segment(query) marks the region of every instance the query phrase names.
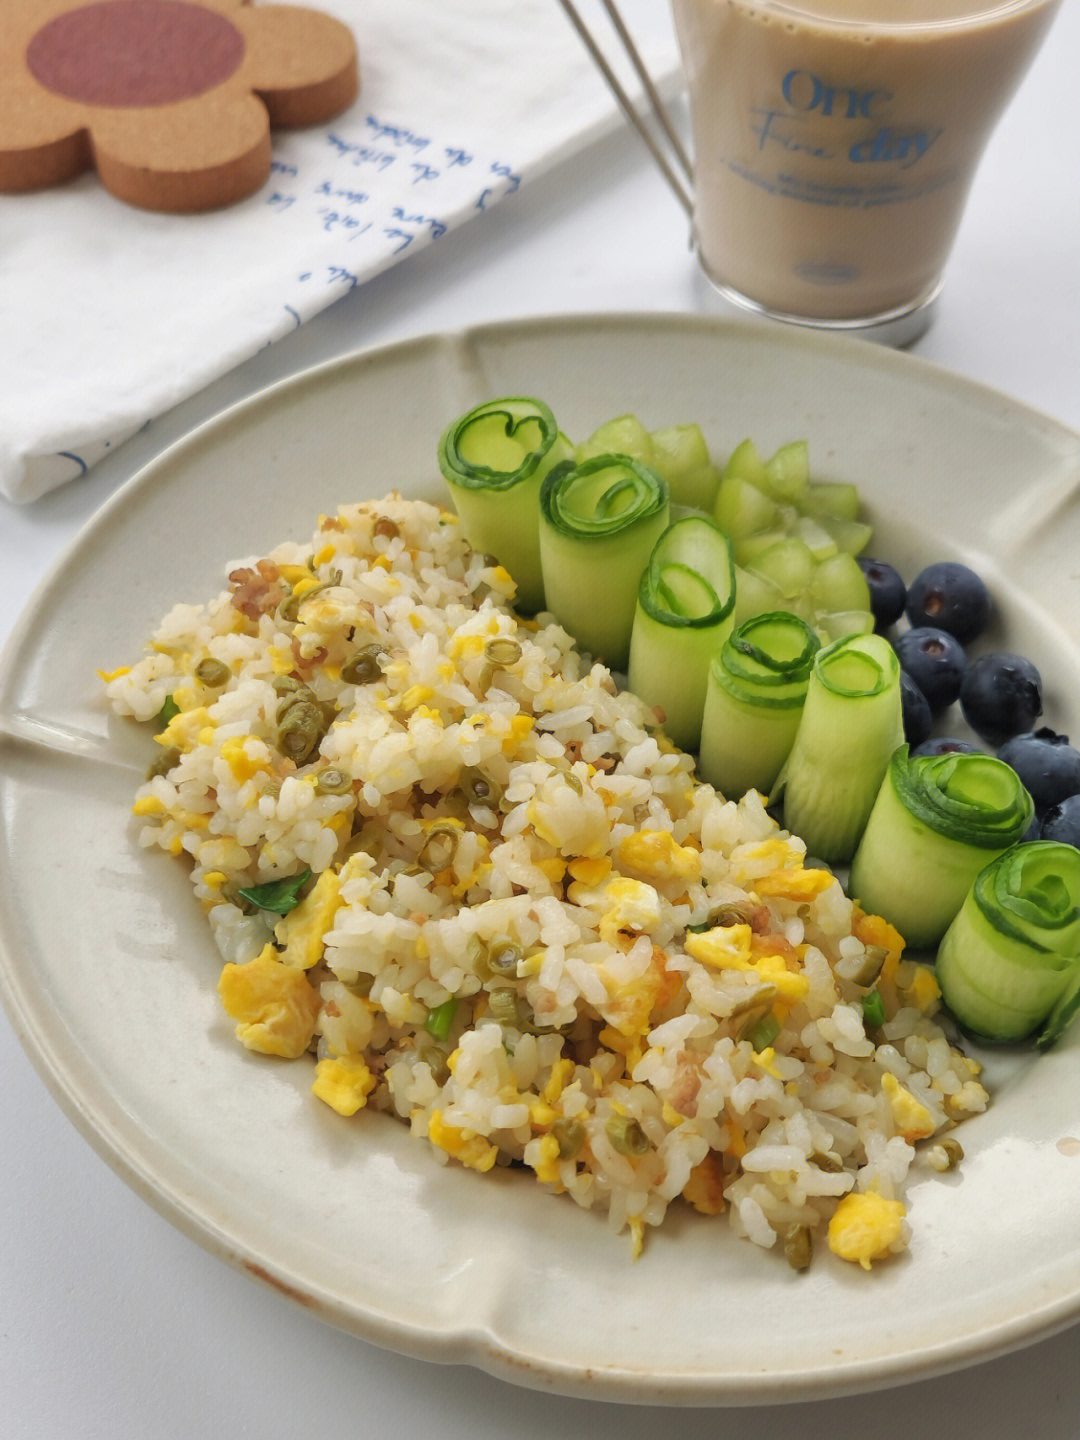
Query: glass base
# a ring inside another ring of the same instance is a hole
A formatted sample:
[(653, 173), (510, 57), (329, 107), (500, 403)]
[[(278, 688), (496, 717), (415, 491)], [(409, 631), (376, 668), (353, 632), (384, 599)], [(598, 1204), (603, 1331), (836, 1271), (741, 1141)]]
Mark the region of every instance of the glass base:
[(699, 251), (695, 251), (698, 261), (698, 288), (708, 301), (720, 300), (744, 312), (750, 312), (769, 319), (817, 331), (843, 335), (900, 348), (910, 345), (926, 331), (932, 322), (941, 288), (940, 280), (913, 303), (867, 317), (832, 319), (791, 314), (775, 310), (754, 300), (713, 277), (705, 267)]

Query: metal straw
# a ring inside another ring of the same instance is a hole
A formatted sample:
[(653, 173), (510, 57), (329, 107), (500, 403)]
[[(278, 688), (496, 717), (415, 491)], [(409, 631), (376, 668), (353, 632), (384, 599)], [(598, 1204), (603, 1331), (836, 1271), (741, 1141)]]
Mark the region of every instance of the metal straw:
[[(691, 192), (677, 174), (641, 115), (637, 110), (572, 1), (560, 0), (563, 8), (621, 108), (646, 145), (672, 190), (688, 215), (692, 215), (693, 203)], [(628, 58), (643, 85), (653, 116), (667, 139), (687, 181), (693, 185), (692, 165), (658, 94), (651, 78), (613, 0), (601, 0)]]

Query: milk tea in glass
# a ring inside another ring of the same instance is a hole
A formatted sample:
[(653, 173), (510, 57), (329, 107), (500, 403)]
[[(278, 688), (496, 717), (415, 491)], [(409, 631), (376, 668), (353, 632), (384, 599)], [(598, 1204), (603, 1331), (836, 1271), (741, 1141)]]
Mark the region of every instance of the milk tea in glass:
[(1053, 19), (1059, 0), (723, 0), (671, 0), (688, 83), (695, 156), (694, 234), (705, 274), (730, 298), (773, 315), (905, 343), (925, 329), (982, 150)]

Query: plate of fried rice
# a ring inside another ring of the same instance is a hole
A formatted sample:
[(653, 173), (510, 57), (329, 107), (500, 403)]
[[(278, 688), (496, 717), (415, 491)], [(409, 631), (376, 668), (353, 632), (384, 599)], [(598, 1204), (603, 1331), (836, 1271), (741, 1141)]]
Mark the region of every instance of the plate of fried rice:
[[(11, 1020), (57, 1100), (113, 1167), (182, 1230), (331, 1323), (378, 1345), (568, 1395), (702, 1406), (818, 1398), (901, 1383), (991, 1358), (1067, 1326), (1080, 1314), (1080, 1032), (1047, 1053), (973, 1048), (943, 1014), (933, 970), (770, 815), (757, 791), (731, 800), (702, 782), (649, 708), (547, 616), (515, 613), (513, 576), (467, 544), (435, 462), (440, 433), (453, 416), (494, 395), (542, 395), (572, 437), (624, 411), (657, 425), (697, 421), (717, 455), (752, 434), (763, 449), (805, 437), (819, 477), (857, 483), (882, 556), (906, 574), (946, 555), (977, 567), (998, 601), (990, 647), (1035, 656), (1047, 681), (1044, 723), (1063, 731), (1080, 723), (1080, 611), (1063, 600), (1080, 540), (1078, 436), (1001, 396), (889, 351), (732, 321), (631, 315), (498, 324), (355, 355), (295, 377), (228, 411), (165, 452), (105, 505), (26, 610), (0, 672), (0, 977)], [(884, 1023), (866, 1025), (856, 978), (870, 949), (878, 956)], [(779, 1023), (765, 1043), (747, 1037), (763, 1003)]]

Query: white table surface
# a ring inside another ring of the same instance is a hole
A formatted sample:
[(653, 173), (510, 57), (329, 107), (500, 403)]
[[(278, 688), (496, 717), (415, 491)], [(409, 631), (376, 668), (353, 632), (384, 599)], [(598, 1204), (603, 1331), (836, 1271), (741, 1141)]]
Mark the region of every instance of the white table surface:
[[(288, 1301), (209, 1256), (129, 1191), (62, 1115), (4, 1020), (0, 1024), (0, 1432), (10, 1440), (162, 1440), (420, 1433), (451, 1440), (512, 1434), (526, 1440), (556, 1433), (644, 1440), (677, 1425), (687, 1440), (723, 1432), (728, 1440), (829, 1436), (899, 1440), (932, 1430), (990, 1440), (1075, 1440), (1080, 1431), (1080, 1331), (1074, 1329), (1004, 1359), (918, 1385), (833, 1402), (663, 1416), (648, 1408), (571, 1400), (513, 1387), (478, 1372), (403, 1359), (331, 1330)], [(343, 300), (321, 317), (151, 426), (84, 479), (23, 510), (0, 502), (0, 642), (8, 635), (23, 599), (103, 500), (163, 446), (227, 404), (314, 362), (358, 348), (470, 323), (534, 314), (632, 310), (695, 311), (709, 306), (688, 253), (684, 219), (633, 135), (625, 131)], [(953, 255), (939, 317), (912, 352), (993, 386), (1080, 430), (1080, 86), (1080, 0), (1066, 0), (1050, 38), (988, 148)]]

